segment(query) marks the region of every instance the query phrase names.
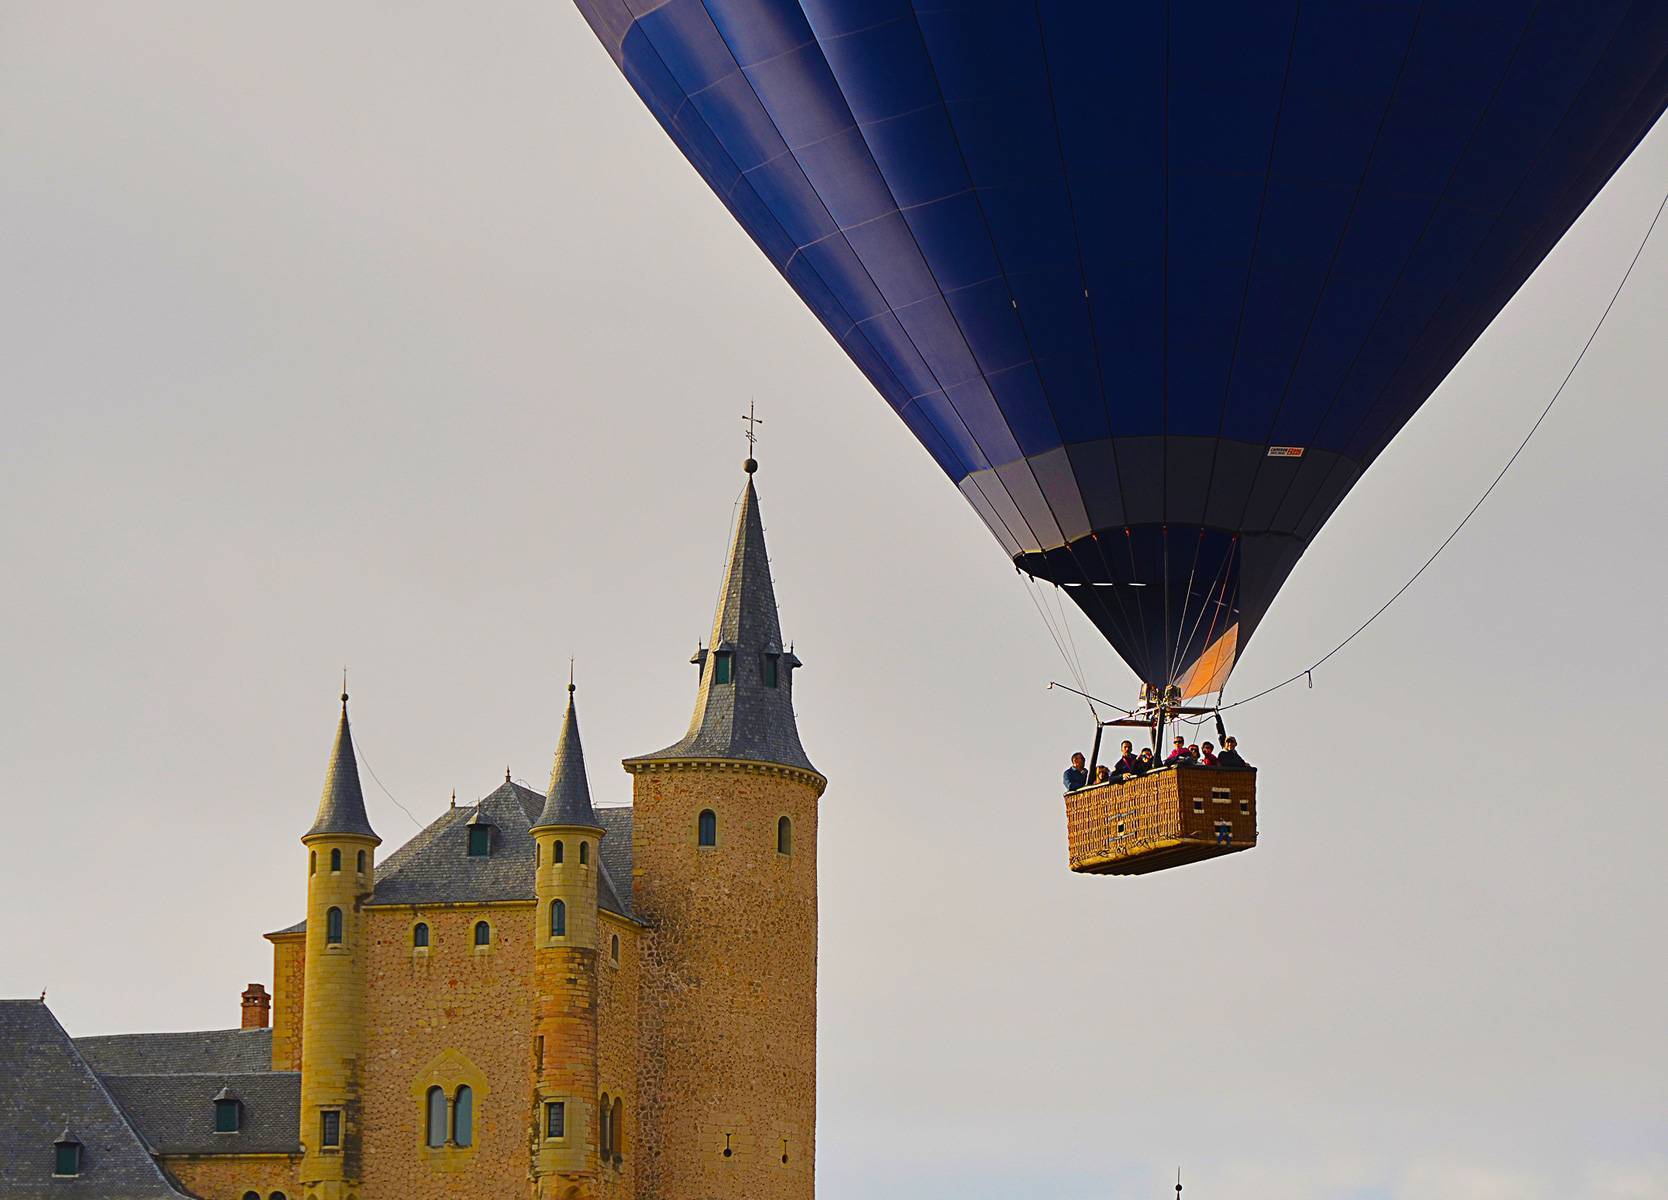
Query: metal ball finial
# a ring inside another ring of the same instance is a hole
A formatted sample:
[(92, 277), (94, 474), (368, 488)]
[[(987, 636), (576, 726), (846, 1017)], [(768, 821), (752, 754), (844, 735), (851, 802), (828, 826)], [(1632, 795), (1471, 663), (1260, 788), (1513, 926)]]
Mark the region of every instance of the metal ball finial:
[(754, 458), (750, 457), (744, 460), (743, 466), (744, 472), (750, 475), (755, 473), (758, 469), (758, 463)]

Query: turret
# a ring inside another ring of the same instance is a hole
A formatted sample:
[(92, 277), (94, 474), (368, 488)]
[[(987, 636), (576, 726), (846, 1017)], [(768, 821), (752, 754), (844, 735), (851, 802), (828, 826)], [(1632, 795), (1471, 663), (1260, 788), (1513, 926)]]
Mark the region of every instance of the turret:
[(813, 768), (800, 742), (791, 695), (799, 660), (782, 640), (753, 473), (757, 465), (751, 458), (708, 645), (695, 656), (700, 678), (690, 726), (682, 739), (658, 752), (624, 761), (633, 778), (634, 911), (646, 924), (640, 1019), (642, 1043), (657, 1048), (642, 1068), (638, 1092), (658, 1098), (639, 1118), (638, 1194), (646, 1200), (809, 1200), (814, 1190), (817, 804), (827, 781)]
[(595, 1196), (603, 1164), (599, 1160), (602, 1115), (598, 1111), (598, 899), (599, 847), (604, 831), (593, 811), (582, 749), (572, 681), (543, 809), (531, 829), (536, 842), (534, 965), (535, 997), (533, 1067), (538, 1128), (534, 1164), (537, 1200)]
[(315, 822), (301, 840), (308, 853), (308, 886), (302, 1039), (300, 1143), (304, 1149), (298, 1177), (305, 1195), (322, 1200), (346, 1200), (358, 1187), (360, 1176), (361, 1080), (365, 1043), (365, 1004), (369, 952), (363, 904), (373, 888), (375, 848), (381, 843), (366, 815), (347, 712), (348, 694), (343, 693), (340, 719)]

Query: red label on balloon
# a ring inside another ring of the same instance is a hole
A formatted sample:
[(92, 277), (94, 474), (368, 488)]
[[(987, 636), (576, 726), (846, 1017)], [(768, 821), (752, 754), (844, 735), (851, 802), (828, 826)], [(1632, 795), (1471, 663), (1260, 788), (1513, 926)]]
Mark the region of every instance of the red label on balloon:
[(1304, 455), (1304, 448), (1295, 446), (1270, 446), (1267, 451), (1267, 457), (1300, 458)]

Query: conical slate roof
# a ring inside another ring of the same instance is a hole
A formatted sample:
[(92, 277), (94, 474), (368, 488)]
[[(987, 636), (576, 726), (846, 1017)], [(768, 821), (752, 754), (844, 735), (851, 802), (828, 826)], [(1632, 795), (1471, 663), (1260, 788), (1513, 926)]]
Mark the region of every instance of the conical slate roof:
[(303, 838), (329, 834), (366, 837), (381, 842), (369, 823), (364, 804), (347, 712), (348, 695), (344, 692), (342, 696), (342, 710), (315, 823)]
[(533, 828), (552, 826), (580, 826), (601, 829), (592, 805), (585, 766), (574, 697), (574, 687), (570, 682), (567, 707), (555, 754), (546, 800)]
[[(815, 771), (800, 742), (792, 704), (792, 679), (800, 660), (784, 648), (750, 459), (748, 478), (740, 505), (708, 648), (695, 655), (702, 674), (691, 723), (684, 739), (658, 752), (627, 760), (626, 764), (673, 759), (723, 759), (774, 764)], [(728, 657), (729, 681), (720, 681), (719, 658)]]

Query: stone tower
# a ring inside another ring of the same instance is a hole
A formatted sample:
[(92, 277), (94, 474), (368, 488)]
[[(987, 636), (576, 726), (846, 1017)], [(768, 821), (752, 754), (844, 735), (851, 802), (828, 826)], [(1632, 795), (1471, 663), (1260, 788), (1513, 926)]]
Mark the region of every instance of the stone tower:
[(531, 830), (536, 841), (535, 882), (533, 1075), (535, 1083), (535, 1200), (589, 1200), (599, 1194), (601, 1115), (598, 1111), (598, 880), (600, 845), (604, 832), (592, 808), (571, 681), (568, 700), (544, 806)]
[(298, 1178), (306, 1195), (321, 1200), (356, 1200), (361, 1174), (361, 1097), (369, 948), (362, 902), (373, 888), (375, 851), (380, 842), (366, 815), (351, 735), (344, 691), (340, 719), (316, 820), (301, 840), (309, 853), (301, 1063), (300, 1140), (303, 1151)]
[(799, 661), (782, 642), (751, 459), (709, 643), (694, 656), (700, 683), (687, 735), (664, 750), (624, 761), (633, 779), (634, 907), (648, 928), (641, 954), (639, 1200), (810, 1198), (814, 1193), (817, 894), (817, 804), (827, 780), (813, 768), (800, 743), (791, 699)]

